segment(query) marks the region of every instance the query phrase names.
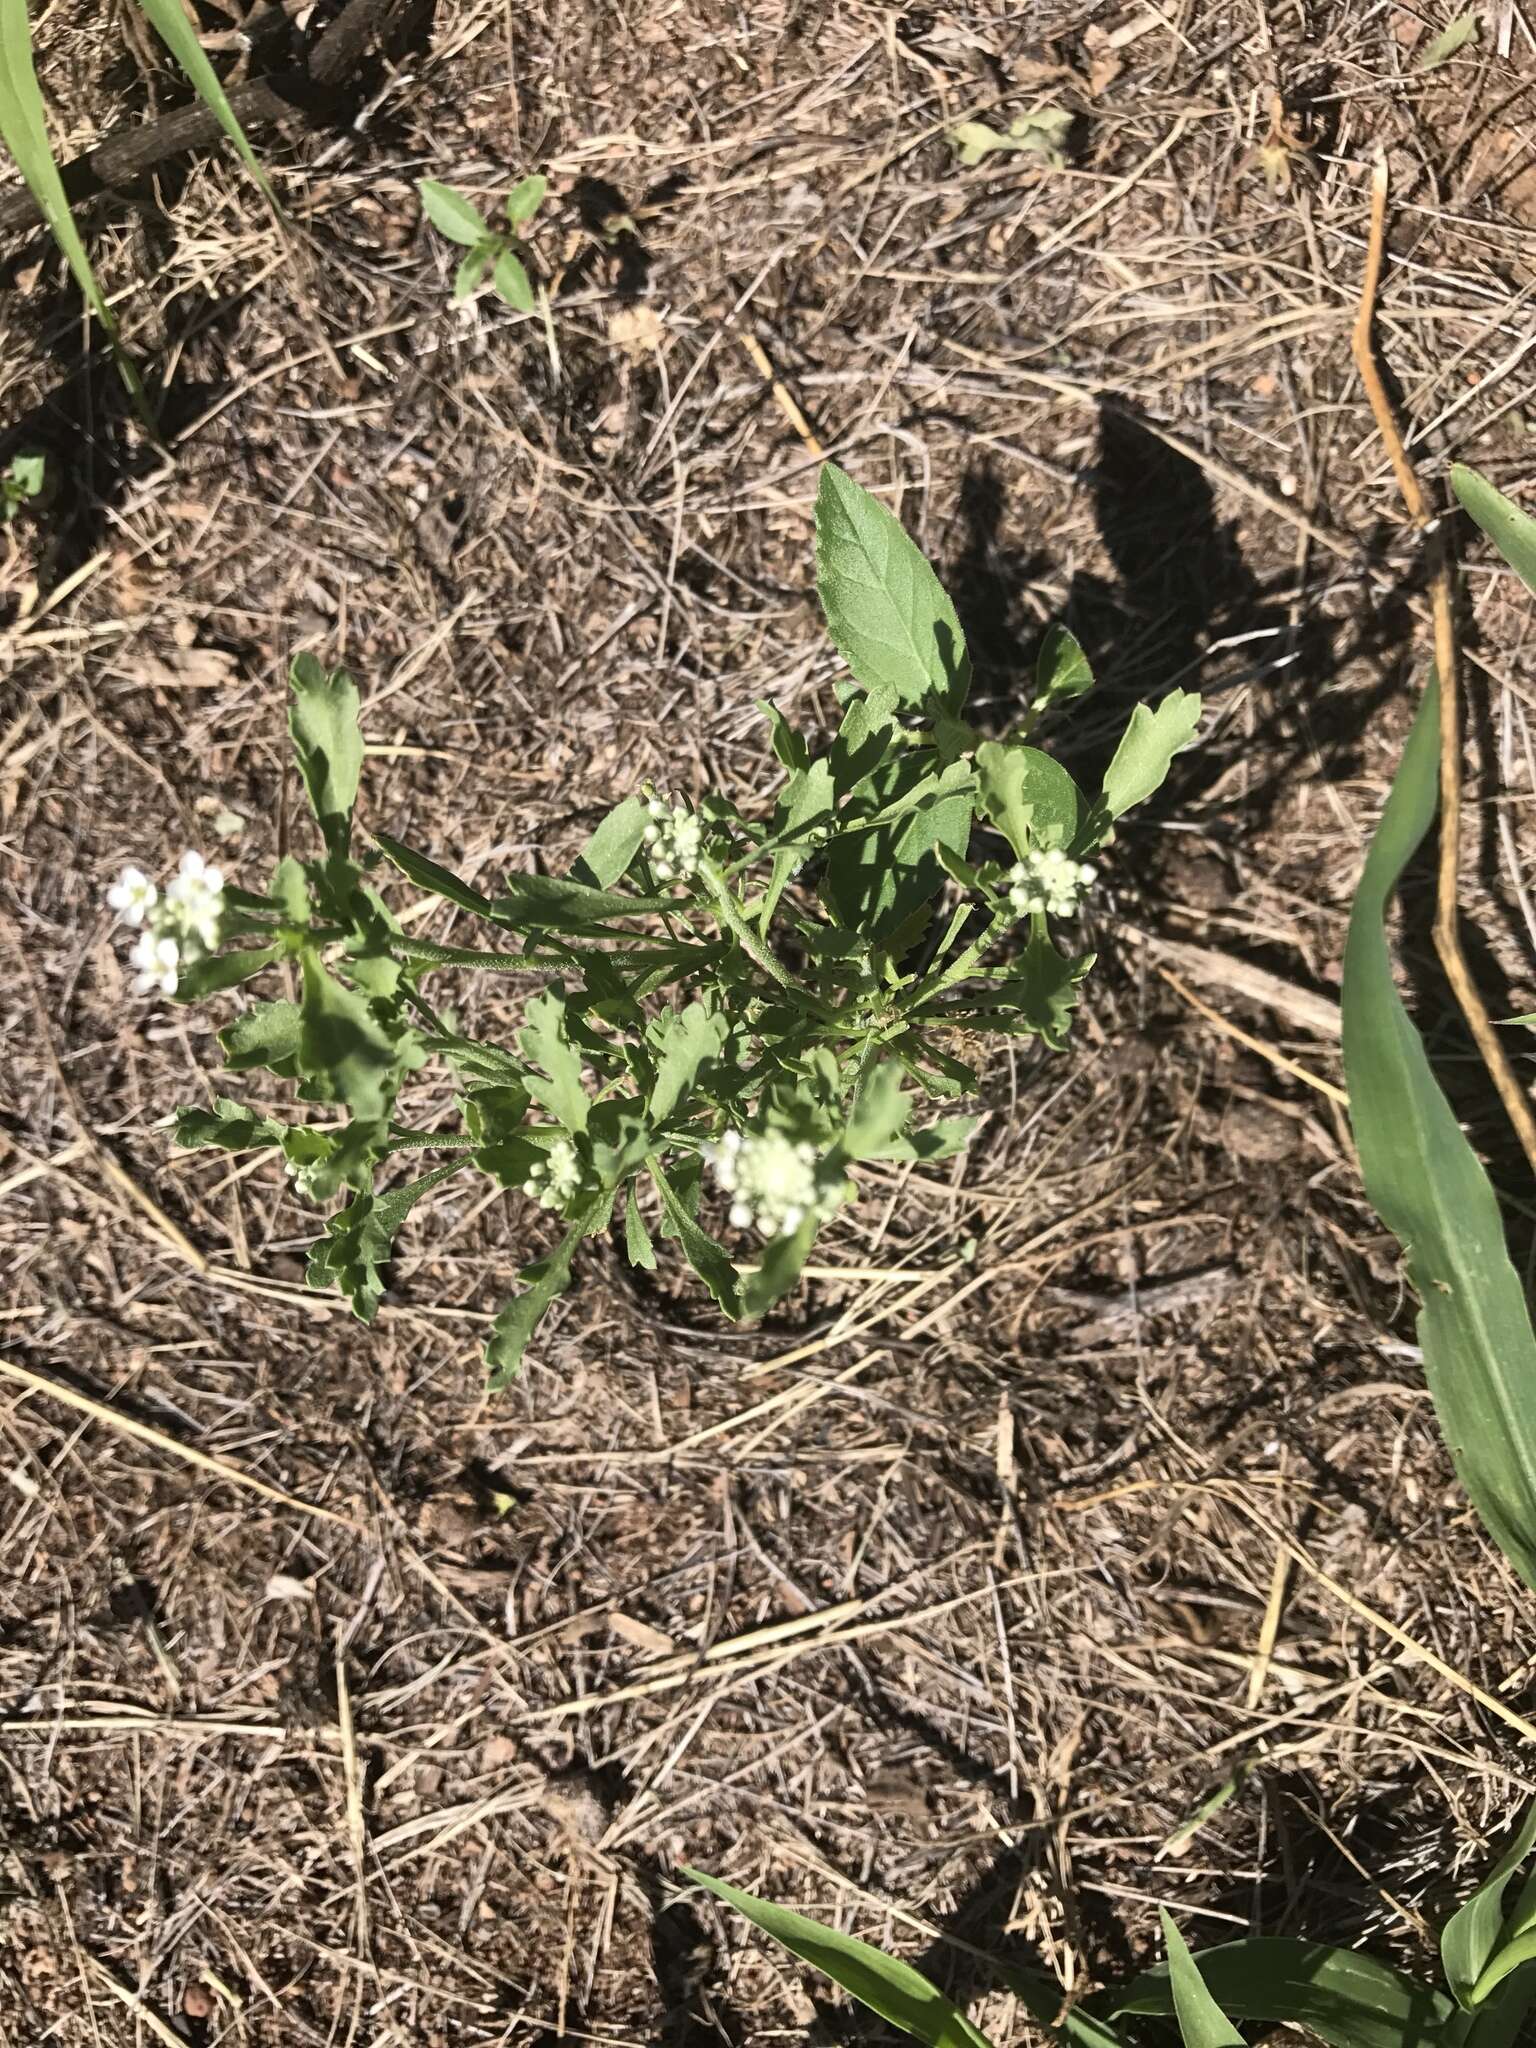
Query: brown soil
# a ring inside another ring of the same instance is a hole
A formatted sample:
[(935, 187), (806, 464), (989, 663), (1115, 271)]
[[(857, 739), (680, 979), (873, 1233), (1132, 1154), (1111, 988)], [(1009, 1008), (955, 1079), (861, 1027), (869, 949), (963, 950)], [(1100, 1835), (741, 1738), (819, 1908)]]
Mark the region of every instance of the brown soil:
[[(1347, 358), (1373, 152), (1388, 151), (1395, 211), (1379, 333), (1431, 475), (1454, 453), (1518, 493), (1531, 465), (1532, 36), (1519, 7), (1485, 7), (1481, 41), (1435, 72), (1414, 69), (1439, 13), (1334, 0), (899, 7), (803, 0), (642, 9), (446, 0), (414, 6), (340, 111), (268, 149), (286, 228), (221, 155), (183, 157), (90, 213), (92, 249), (164, 397), (173, 464), (144, 449), (46, 243), (8, 248), (3, 428), (52, 452), (60, 493), (6, 543), (0, 834), (4, 1318), (0, 1432), (0, 2043), (501, 2044), (872, 2040), (876, 2031), (678, 1878), (690, 1861), (900, 1947), (965, 1996), (999, 2048), (1031, 2031), (963, 1945), (1040, 1955), (1073, 1994), (1150, 1953), (1163, 1899), (1197, 1946), (1253, 1929), (1363, 1942), (1431, 1971), (1431, 1931), (1536, 1778), (1514, 1732), (1329, 1590), (1324, 1573), (1465, 1677), (1529, 1711), (1536, 1655), (1524, 1600), (1469, 1516), (1433, 1427), (1394, 1248), (1367, 1207), (1336, 1105), (1223, 1034), (1162, 978), (1167, 966), (1223, 1016), (1337, 1084), (1336, 993), (1346, 907), (1425, 666), (1423, 575)], [(825, 1238), (825, 1269), (768, 1329), (725, 1331), (692, 1285), (593, 1248), (512, 1393), (486, 1398), (478, 1345), (546, 1220), (453, 1183), (413, 1223), (374, 1331), (298, 1287), (312, 1219), (269, 1165), (171, 1152), (159, 1120), (210, 1091), (217, 1015), (135, 1001), (101, 891), (117, 866), (204, 846), (259, 879), (286, 825), (284, 666), (300, 646), (348, 662), (366, 693), (368, 815), (471, 875), (561, 858), (638, 777), (753, 795), (764, 772), (757, 699), (824, 721), (834, 672), (811, 586), (813, 456), (748, 344), (755, 342), (825, 448), (897, 504), (954, 591), (978, 661), (977, 718), (1007, 728), (1047, 621), (1069, 618), (1102, 679), (1065, 746), (1087, 773), (1136, 700), (1195, 683), (1210, 705), (1205, 738), (1115, 851), (1092, 933), (1102, 961), (1070, 1056), (996, 1058), (980, 1138), (955, 1172), (892, 1174)], [(1521, 862), (1529, 843), (1528, 614), (1479, 545), (1467, 574), (1478, 915), (1495, 1013), (1532, 1008)], [(539, 246), (557, 285), (552, 335), (490, 301), (450, 308), (451, 250), (419, 224), (418, 175), (496, 194), (540, 164), (555, 194)], [(40, 66), (69, 150), (176, 99), (146, 36), (60, 0), (40, 31)], [(959, 168), (945, 126), (1047, 104), (1076, 114), (1065, 168), (1022, 154)], [(1232, 1770), (1239, 1789), (1200, 1829), (1167, 1844)], [(1305, 146), (1266, 150), (1277, 89)], [(252, 1479), (347, 1517), (352, 1527), (253, 1492)], [(203, 1263), (169, 1244), (134, 1192), (150, 1197)]]

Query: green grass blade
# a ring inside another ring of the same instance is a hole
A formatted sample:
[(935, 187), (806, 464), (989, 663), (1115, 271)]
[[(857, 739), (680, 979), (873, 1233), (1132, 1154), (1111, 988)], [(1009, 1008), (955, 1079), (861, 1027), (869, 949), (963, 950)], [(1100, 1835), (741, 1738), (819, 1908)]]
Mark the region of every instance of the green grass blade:
[(226, 95), (222, 85), (179, 0), (138, 0), (138, 5), (187, 76), (200, 98), (214, 115), (269, 201), (276, 204), (269, 184)]
[(1245, 2048), (1245, 2044), (1211, 1992), (1167, 1908), (1159, 1909), (1176, 2020), (1184, 2048)]
[(1472, 2008), (1477, 1984), (1503, 1942), (1526, 1931), (1523, 1922), (1506, 1926), (1504, 1899), (1508, 1884), (1536, 1847), (1536, 1801), (1532, 1802), (1497, 1863), (1447, 1923), (1441, 1934), (1442, 1961), (1448, 1983), (1463, 2007)]
[(1498, 1204), (1489, 1181), (1442, 1092), (1395, 985), (1383, 921), (1401, 875), (1433, 823), (1438, 797), (1437, 687), (1427, 688), (1357, 890), (1346, 949), (1342, 999), (1343, 1053), (1353, 1127), (1367, 1194), (1406, 1252), (1408, 1273), (1421, 1302), (1418, 1328), (1427, 1379), (1441, 1429), (1462, 1483), (1488, 1531), (1528, 1586), (1536, 1590), (1536, 1340), (1521, 1283), (1508, 1254)]
[(101, 290), (77, 230), (47, 134), (45, 110), (35, 71), (27, 0), (0, 0), (0, 139), (12, 155), (84, 297), (110, 341), (120, 373), (144, 425), (153, 436), (158, 433), (141, 380), (120, 341), (116, 320)]
[(1456, 497), (1531, 591), (1536, 592), (1536, 521), (1477, 473), (1459, 464), (1451, 469), (1451, 481)]

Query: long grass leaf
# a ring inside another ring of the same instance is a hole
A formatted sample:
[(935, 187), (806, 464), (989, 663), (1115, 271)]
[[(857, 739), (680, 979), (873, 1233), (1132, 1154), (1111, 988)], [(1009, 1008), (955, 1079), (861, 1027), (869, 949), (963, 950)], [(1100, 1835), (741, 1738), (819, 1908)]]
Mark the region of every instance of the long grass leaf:
[(139, 375), (121, 344), (116, 320), (101, 290), (77, 230), (48, 137), (44, 104), (36, 77), (27, 0), (0, 0), (0, 139), (12, 155), (88, 305), (111, 342), (120, 373), (143, 422), (152, 434), (157, 431)]
[(200, 98), (215, 116), (267, 198), (275, 203), (271, 189), (220, 81), (179, 0), (138, 0), (138, 5), (187, 76)]
[(1424, 697), (1356, 892), (1346, 949), (1342, 1001), (1343, 1054), (1354, 1132), (1367, 1194), (1406, 1252), (1408, 1273), (1421, 1302), (1418, 1326), (1425, 1371), (1441, 1430), (1463, 1485), (1486, 1528), (1528, 1586), (1536, 1590), (1536, 1341), (1523, 1288), (1509, 1256), (1496, 1196), (1438, 1083), (1396, 987), (1385, 932), (1385, 916), (1402, 874), (1430, 828), (1438, 803), (1438, 690), (1432, 681)]

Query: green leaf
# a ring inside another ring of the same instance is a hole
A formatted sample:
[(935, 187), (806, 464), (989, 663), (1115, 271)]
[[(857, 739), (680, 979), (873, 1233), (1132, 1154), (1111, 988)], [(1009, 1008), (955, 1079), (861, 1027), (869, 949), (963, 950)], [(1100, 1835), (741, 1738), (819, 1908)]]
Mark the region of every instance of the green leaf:
[[(1456, 2007), (1443, 1993), (1423, 1987), (1368, 1955), (1282, 1937), (1253, 1937), (1202, 1951), (1199, 1970), (1205, 1989), (1223, 2013), (1235, 2019), (1291, 2023), (1308, 2029), (1332, 2048), (1456, 2048)], [(1175, 2000), (1168, 1970), (1164, 1967), (1137, 1978), (1129, 1987), (1093, 2000), (1093, 2008), (1110, 2014), (1175, 2016)]]
[(1441, 1430), (1463, 1484), (1486, 1528), (1528, 1586), (1536, 1590), (1536, 1344), (1523, 1286), (1509, 1256), (1495, 1193), (1438, 1083), (1395, 985), (1383, 923), (1398, 881), (1432, 824), (1439, 794), (1438, 687), (1432, 682), (1426, 691), (1357, 889), (1345, 953), (1342, 999), (1343, 1055), (1351, 1118), (1367, 1195), (1405, 1251), (1408, 1274), (1421, 1302), (1418, 1329), (1426, 1374)]
[(240, 985), (255, 976), (279, 957), (281, 949), (275, 946), (207, 955), (179, 968), (175, 1001), (189, 1003)]
[(1505, 1919), (1504, 1896), (1509, 1883), (1536, 1846), (1536, 1801), (1532, 1801), (1504, 1852), (1487, 1876), (1447, 1923), (1441, 1935), (1441, 1956), (1446, 1979), (1459, 2003), (1470, 2011), (1486, 1994), (1480, 1981), (1505, 1947), (1529, 1931), (1530, 1919), (1536, 1915), (1536, 1901), (1523, 1896), (1514, 1914)]
[(316, 952), (308, 949), (302, 958), (303, 990), (297, 1067), (311, 1085), (310, 1099), (346, 1104), (359, 1120), (380, 1120), (387, 1116), (397, 1088), (401, 1047), (398, 1038), (380, 1022), (367, 998), (343, 985), (325, 968)]
[[(774, 837), (800, 835), (819, 823), (831, 824), (835, 804), (830, 759), (822, 757), (802, 768), (792, 769), (774, 818)], [(805, 844), (781, 847), (775, 854), (759, 920), (760, 929), (766, 932), (789, 880), (809, 856), (811, 848)]]
[(487, 225), (477, 208), (468, 198), (450, 186), (433, 180), (418, 180), (417, 187), (423, 209), (429, 221), (448, 238), (464, 246), (472, 247), (487, 239)]
[(526, 1291), (514, 1298), (497, 1316), (485, 1353), (491, 1390), (502, 1390), (517, 1374), (530, 1339), (546, 1311), (570, 1283), (574, 1253), (583, 1238), (602, 1226), (611, 1208), (611, 1193), (606, 1191), (598, 1195), (574, 1218), (551, 1257), (525, 1268), (521, 1276), (528, 1284)]
[(929, 564), (894, 516), (833, 463), (821, 470), (816, 511), (818, 586), (831, 637), (859, 685), (911, 709), (937, 707), (957, 712), (969, 691), (970, 664), (957, 614)]
[(1457, 464), (1450, 472), (1453, 491), (1462, 505), (1529, 589), (1536, 593), (1536, 521), (1475, 471)]
[(412, 1208), (429, 1191), (462, 1169), (464, 1162), (457, 1159), (400, 1188), (377, 1197), (370, 1193), (357, 1193), (349, 1204), (326, 1222), (327, 1235), (311, 1247), (305, 1282), (316, 1291), (334, 1287), (350, 1299), (355, 1315), (366, 1324), (373, 1321), (383, 1292), (382, 1269), (391, 1255), (394, 1237)]
[(829, 848), (821, 884), (821, 895), (843, 927), (868, 939), (886, 941), (938, 893), (943, 873), (935, 852), (941, 847), (962, 858), (968, 849), (972, 823), (971, 774), (965, 765), (958, 762), (934, 777), (921, 755), (890, 761), (873, 780), (874, 795), (883, 808), (915, 798), (915, 809), (873, 829), (842, 831)]
[(1529, 2048), (1530, 2036), (1526, 2023), (1536, 2006), (1536, 1965), (1527, 1964), (1507, 1978), (1491, 1993), (1474, 2018), (1459, 2048)]
[(1422, 72), (1437, 68), (1477, 38), (1479, 26), (1478, 14), (1470, 10), (1454, 18), (1432, 42), (1418, 59), (1415, 68)]
[(547, 178), (539, 173), (523, 178), (509, 195), (505, 203), (505, 212), (508, 222), (514, 229), (522, 227), (532, 218), (545, 198), (548, 184)]
[(591, 1104), (582, 1084), (582, 1058), (571, 1043), (567, 1032), (565, 999), (553, 989), (534, 998), (526, 1005), (524, 1025), (518, 1035), (519, 1048), (543, 1072), (525, 1077), (529, 1091), (569, 1132), (580, 1132), (586, 1129)]
[(689, 1262), (705, 1283), (718, 1306), (733, 1320), (740, 1320), (742, 1313), (741, 1297), (734, 1265), (722, 1246), (699, 1226), (657, 1161), (650, 1161), (650, 1170), (661, 1197), (666, 1227), (665, 1234), (677, 1238)]
[(503, 250), (496, 259), (492, 274), (493, 287), (501, 299), (513, 309), (525, 314), (534, 312), (536, 305), (536, 298), (526, 267), (518, 255), (509, 250)]
[(492, 915), (517, 930), (532, 929), (579, 933), (598, 932), (606, 925), (627, 919), (677, 910), (679, 900), (669, 895), (642, 897), (589, 887), (572, 879), (534, 875), (510, 875), (505, 878), (502, 895), (495, 899)]
[(776, 758), (789, 771), (803, 770), (809, 766), (809, 754), (805, 741), (790, 725), (782, 712), (766, 700), (757, 700), (756, 707), (769, 723), (771, 746)]
[(227, 1067), (233, 1073), (264, 1067), (286, 1078), (297, 1074), (303, 1020), (298, 1005), (288, 1000), (258, 1002), (217, 1035)]
[(1181, 1934), (1166, 1908), (1159, 1909), (1176, 2018), (1184, 2048), (1245, 2048), (1244, 2042), (1211, 1994)]
[(893, 1156), (891, 1148), (898, 1143), (914, 1107), (914, 1100), (902, 1092), (903, 1069), (896, 1060), (885, 1060), (868, 1073), (858, 1091), (841, 1144), (847, 1158), (854, 1161)]
[(1055, 168), (1065, 167), (1064, 147), (1075, 118), (1069, 110), (1047, 106), (1015, 118), (1004, 133), (980, 121), (966, 120), (950, 130), (950, 139), (965, 166), (972, 168), (994, 152), (1015, 151), (1042, 156)]
[(604, 890), (608, 889), (625, 874), (642, 842), (649, 815), (646, 803), (638, 796), (630, 795), (608, 813), (592, 834), (573, 868), (574, 877), (582, 884)]
[(465, 299), (479, 286), (496, 255), (496, 243), (488, 239), (469, 249), (456, 268), (451, 296), (455, 303)]
[(636, 1186), (632, 1182), (628, 1190), (625, 1212), (625, 1234), (626, 1256), (632, 1266), (648, 1271), (655, 1271), (657, 1263), (654, 1246), (639, 1206)]
[(408, 847), (385, 832), (375, 831), (372, 837), (387, 859), (416, 886), (446, 901), (491, 921), (500, 921), (490, 898), (434, 861)]
[(174, 1143), (187, 1150), (212, 1147), (233, 1152), (268, 1148), (282, 1144), (286, 1127), (279, 1121), (256, 1113), (233, 1099), (221, 1095), (215, 1097), (212, 1111), (193, 1107), (180, 1107), (175, 1112)]
[(649, 1098), (648, 1113), (653, 1122), (660, 1125), (673, 1115), (694, 1084), (704, 1064), (719, 1057), (728, 1035), (724, 1019), (696, 999), (680, 1011), (667, 1014), (656, 1033), (657, 1077)]
[(919, 1131), (896, 1137), (875, 1156), (888, 1159), (937, 1162), (954, 1156), (965, 1148), (979, 1121), (975, 1115), (941, 1119)]
[(1064, 626), (1057, 624), (1048, 630), (1037, 657), (1031, 708), (1037, 714), (1084, 695), (1094, 687), (1094, 678), (1085, 654), (1075, 636)]
[(1082, 797), (1070, 774), (1054, 759), (1037, 749), (1025, 745), (988, 742), (977, 748), (975, 759), (980, 808), (1022, 858), (1032, 847), (1057, 849), (1070, 846), (1077, 837), (1084, 812)]
[(291, 666), (289, 726), (302, 779), (329, 851), (336, 857), (345, 857), (350, 840), (351, 814), (357, 795), (364, 749), (359, 720), (359, 694), (354, 680), (343, 670), (326, 671), (311, 653), (297, 655)]
[(34, 68), (28, 0), (0, 0), (0, 138), (16, 163), (87, 304), (109, 339), (120, 375), (148, 432), (155, 438), (158, 431), (137, 370), (120, 341), (117, 322), (95, 276), (75, 225), (48, 136), (45, 111)]
[[(1064, 1051), (1078, 989), (1093, 961), (1093, 955), (1062, 956), (1048, 937), (1033, 934), (1007, 977), (956, 1003), (924, 1006), (919, 1015), (955, 1023), (972, 1030), (1038, 1035), (1051, 1050)], [(935, 1057), (931, 1046), (927, 1057)]]
[(1153, 712), (1138, 704), (1103, 780), (1102, 804), (1111, 820), (1153, 794), (1165, 779), (1174, 756), (1192, 741), (1199, 725), (1201, 701), (1197, 693), (1177, 690), (1170, 692)]
[(931, 2048), (992, 2048), (987, 2038), (929, 1980), (909, 1964), (886, 1955), (870, 1945), (686, 1866), (682, 1874), (729, 1904), (800, 1959), (821, 1971), (861, 2004)]
[(270, 203), (276, 206), (276, 199), (186, 11), (179, 0), (138, 0), (139, 6), (187, 76), (200, 98), (213, 114)]

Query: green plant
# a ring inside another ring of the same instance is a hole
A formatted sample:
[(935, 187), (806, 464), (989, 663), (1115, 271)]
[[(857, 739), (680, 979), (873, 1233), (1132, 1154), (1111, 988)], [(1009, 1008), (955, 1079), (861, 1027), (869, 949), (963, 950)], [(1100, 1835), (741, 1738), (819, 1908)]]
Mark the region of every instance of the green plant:
[[(991, 1966), (999, 1987), (1012, 1993), (1048, 2038), (1080, 2048), (1152, 2048), (1168, 2039), (1162, 2024), (1172, 2018), (1184, 2048), (1244, 2048), (1234, 2021), (1289, 2023), (1334, 2048), (1516, 2048), (1536, 2007), (1536, 1869), (1528, 1875), (1511, 1910), (1504, 1910), (1505, 1891), (1536, 1845), (1535, 1805), (1492, 1870), (1442, 1930), (1441, 1960), (1448, 1991), (1421, 1983), (1363, 1953), (1298, 1939), (1256, 1936), (1220, 1945), (1192, 1958), (1169, 1914), (1161, 1913), (1167, 1963), (1077, 2004), (1068, 2004), (1056, 1983), (1041, 1972), (998, 1961)], [(691, 1868), (683, 1874), (733, 1907), (800, 1959), (821, 1970), (854, 1998), (931, 2048), (991, 2048), (986, 2036), (918, 1970), (872, 1946)]]
[[(973, 1034), (1033, 1035), (1060, 1049), (1091, 955), (1058, 950), (1050, 925), (1072, 915), (1117, 817), (1156, 788), (1198, 724), (1198, 698), (1176, 691), (1153, 711), (1138, 707), (1093, 799), (1025, 736), (987, 742), (961, 719), (970, 669), (958, 618), (932, 570), (893, 516), (834, 466), (826, 467), (817, 505), (819, 587), (831, 634), (849, 669), (836, 739), (817, 756), (777, 710), (762, 706), (783, 780), (757, 816), (715, 792), (694, 807), (649, 791), (628, 796), (601, 822), (569, 876), (511, 875), (488, 894), (381, 830), (359, 855), (352, 822), (364, 754), (356, 684), (304, 655), (292, 667), (291, 737), (324, 846), (318, 859), (283, 859), (264, 894), (235, 889), (192, 855), (162, 896), (138, 870), (124, 874), (111, 901), (142, 932), (135, 953), (141, 988), (195, 1001), (277, 969), (297, 977), (300, 996), (257, 1002), (219, 1034), (228, 1068), (296, 1079), (300, 1101), (341, 1110), (344, 1122), (288, 1122), (222, 1098), (176, 1119), (182, 1145), (279, 1149), (302, 1192), (321, 1203), (349, 1195), (309, 1257), (311, 1283), (342, 1288), (365, 1321), (374, 1314), (394, 1233), (418, 1198), (467, 1166), (555, 1211), (565, 1230), (497, 1319), (487, 1357), (497, 1384), (514, 1372), (539, 1318), (569, 1282), (576, 1247), (619, 1213), (631, 1263), (654, 1266), (653, 1230), (675, 1241), (728, 1317), (757, 1316), (794, 1284), (821, 1225), (856, 1191), (858, 1170), (873, 1160), (938, 1160), (964, 1145), (972, 1118), (914, 1125), (917, 1101), (952, 1102), (978, 1085), (956, 1045)], [(469, 1037), (427, 985), (451, 972), (544, 977), (510, 1046)], [(382, 860), (402, 878), (516, 943), (492, 950), (416, 938), (378, 890)], [(1046, 638), (1025, 733), (1092, 684), (1081, 648), (1060, 628)], [(429, 1060), (442, 1061), (461, 1083), (452, 1127), (417, 1129), (398, 1115), (401, 1084)], [(731, 1228), (764, 1238), (760, 1259), (743, 1271), (707, 1223), (712, 1179)], [(449, 1155), (425, 1177), (387, 1187), (390, 1161), (422, 1151)], [(1003, 857), (970, 858), (978, 812)]]
[(520, 231), (529, 225), (547, 193), (547, 179), (540, 174), (525, 177), (504, 201), (505, 229), (488, 222), (469, 198), (451, 186), (432, 180), (417, 181), (425, 215), (440, 232), (466, 250), (455, 276), (452, 298), (462, 300), (475, 290), (489, 272), (493, 289), (512, 309), (529, 314), (536, 309), (537, 300), (526, 263), (528, 247)]
[[(1466, 1492), (1494, 1540), (1528, 1586), (1536, 1590), (1536, 1342), (1524, 1285), (1509, 1255), (1496, 1193), (1442, 1090), (1393, 979), (1384, 919), (1401, 877), (1435, 820), (1439, 791), (1438, 690), (1431, 677), (1359, 884), (1349, 929), (1342, 996), (1343, 1050), (1352, 1121), (1367, 1194), (1406, 1252), (1408, 1271), (1421, 1303), (1418, 1324), (1425, 1373), (1440, 1425)], [(1473, 472), (1457, 468), (1452, 479), (1457, 495), (1525, 582), (1536, 591), (1536, 523)]]
[(46, 457), (34, 449), (21, 451), (14, 455), (0, 475), (0, 526), (9, 525), (26, 504), (36, 499), (43, 493), (47, 479)]
[[(0, 140), (14, 159), (86, 301), (110, 341), (122, 377), (149, 432), (156, 430), (137, 370), (121, 344), (116, 320), (98, 283), (74, 221), (48, 135), (45, 109), (35, 74), (28, 0), (0, 0)], [(264, 192), (270, 193), (263, 174), (181, 0), (134, 0), (134, 4), (166, 45), (199, 96), (211, 110)]]

